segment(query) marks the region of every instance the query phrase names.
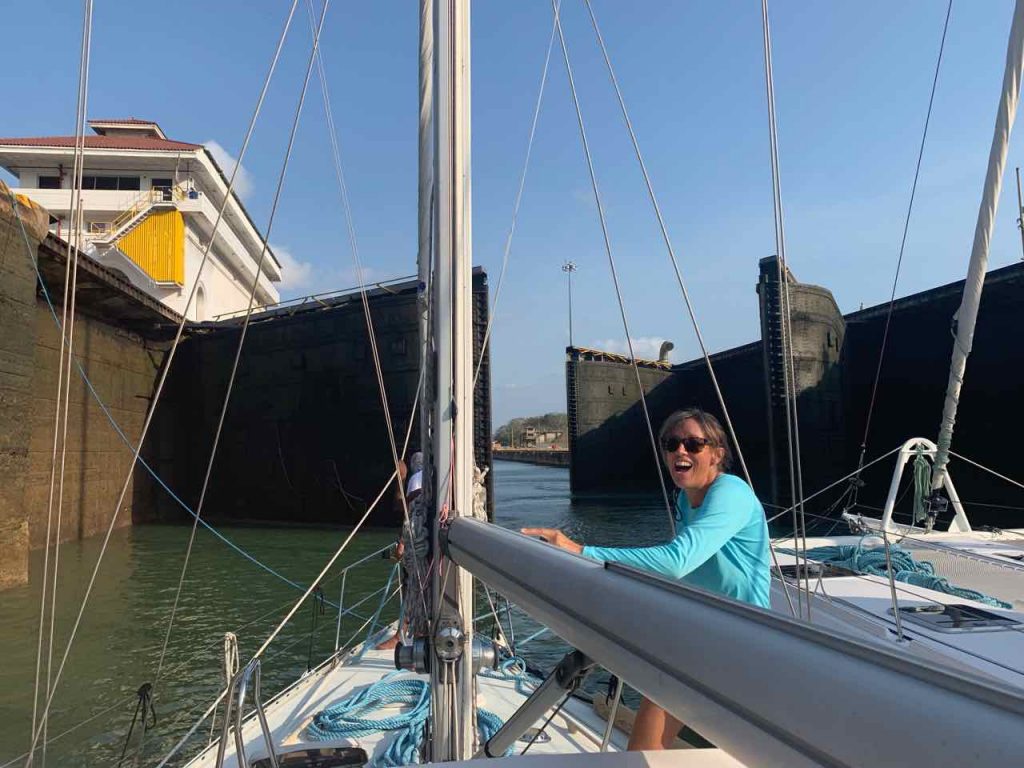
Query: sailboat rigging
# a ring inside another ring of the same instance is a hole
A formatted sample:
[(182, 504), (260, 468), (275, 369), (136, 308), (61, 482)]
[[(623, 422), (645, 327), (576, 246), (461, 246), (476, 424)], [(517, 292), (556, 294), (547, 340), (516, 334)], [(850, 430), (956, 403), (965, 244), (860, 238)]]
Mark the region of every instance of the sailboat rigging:
[[(807, 555), (782, 558), (795, 571), (775, 583), (778, 606), (792, 584), (804, 583), (807, 619), (814, 600), (816, 627), (631, 569), (584, 560), (474, 519), (474, 486), (471, 163), (470, 158), (470, 8), (468, 0), (420, 0), (420, 52), (419, 280), (421, 293), (422, 397), (420, 444), (427, 455), (425, 492), (435, 525), (429, 588), (403, 597), (426, 602), (424, 613), (393, 656), (378, 649), (375, 627), (391, 591), (389, 580), (365, 641), (354, 648), (337, 647), (325, 662), (264, 703), (259, 692), (262, 655), (341, 555), (387, 489), (387, 485), (321, 572), (241, 670), (228, 673), (228, 684), (176, 749), (224, 702), (221, 735), (188, 763), (191, 768), (342, 765), (371, 761), (446, 762), (501, 755), (534, 727), (529, 743), (559, 765), (587, 760), (598, 751), (622, 749), (623, 734), (567, 695), (596, 661), (712, 739), (718, 747), (699, 756), (673, 755), (677, 765), (821, 766), (872, 765), (959, 765), (967, 753), (980, 765), (1012, 765), (1024, 750), (1024, 673), (1006, 660), (1024, 636), (1015, 630), (1002, 656), (976, 654), (966, 661), (926, 632), (890, 637), (885, 609), (856, 613), (821, 586), (812, 587)], [(543, 682), (510, 667), (496, 670), (499, 655), (511, 650), (479, 638), (473, 613), (473, 579), (514, 601), (577, 649)], [(975, 312), (1024, 64), (1024, 0), (1016, 1), (1002, 96), (971, 268), (978, 293), (964, 299), (964, 311)], [(974, 321), (969, 317), (955, 348), (950, 384), (953, 413), (944, 417), (939, 446), (918, 441), (900, 455), (905, 465), (914, 450), (934, 457), (934, 472), (963, 516), (945, 465), (958, 391)], [(407, 749), (392, 752), (398, 740), (382, 723), (362, 715), (333, 728), (345, 706), (361, 706), (376, 695), (385, 702)], [(911, 742), (901, 728), (908, 698), (927, 700), (930, 710)], [(506, 726), (486, 735), (478, 720), (483, 702), (500, 714)], [(328, 6), (325, 0), (311, 51), (306, 84), (315, 63), (327, 91), (317, 45)], [(412, 421), (400, 451), (389, 416), (392, 456), (396, 465), (410, 442)], [(553, 19), (571, 78), (557, 1)], [(781, 194), (776, 186), (777, 232), (782, 256)], [(588, 169), (601, 212), (596, 177), (588, 149)], [(642, 158), (619, 92), (620, 103), (642, 167)], [(602, 230), (613, 274), (615, 268), (602, 214)], [(844, 581), (850, 591), (879, 580)], [(33, 751), (45, 727), (33, 722)], [(659, 210), (658, 217), (673, 263), (675, 259)], [(1008, 610), (996, 618), (1023, 626)], [(953, 532), (970, 532), (964, 515)], [(902, 616), (893, 589), (893, 618)], [(43, 724), (53, 696), (49, 692), (41, 718)], [(949, 748), (953, 722), (957, 749)], [(878, 603), (877, 589), (864, 599)], [(644, 167), (649, 195), (657, 205)]]

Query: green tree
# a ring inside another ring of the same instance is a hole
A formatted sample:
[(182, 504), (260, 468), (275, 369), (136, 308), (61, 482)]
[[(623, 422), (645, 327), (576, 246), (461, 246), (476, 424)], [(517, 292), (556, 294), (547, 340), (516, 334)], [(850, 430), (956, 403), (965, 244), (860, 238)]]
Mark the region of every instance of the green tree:
[(493, 437), (494, 441), (505, 447), (511, 447), (514, 434), (518, 445), (520, 436), (526, 427), (533, 426), (538, 432), (555, 431), (567, 432), (567, 413), (554, 412), (538, 416), (522, 417), (513, 418), (494, 432)]

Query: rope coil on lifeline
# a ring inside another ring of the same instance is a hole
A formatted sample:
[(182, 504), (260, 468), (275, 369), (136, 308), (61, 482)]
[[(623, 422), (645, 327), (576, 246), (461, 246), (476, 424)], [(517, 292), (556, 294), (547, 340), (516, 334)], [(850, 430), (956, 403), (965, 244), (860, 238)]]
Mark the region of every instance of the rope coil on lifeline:
[[(978, 591), (953, 585), (944, 577), (936, 576), (931, 562), (916, 560), (910, 552), (894, 544), (889, 548), (894, 580), (986, 604), (993, 607), (1012, 609), (1011, 604)], [(812, 548), (807, 551), (807, 558), (861, 573), (889, 578), (884, 548), (864, 548), (864, 540), (877, 534), (867, 534), (855, 545), (835, 545)]]

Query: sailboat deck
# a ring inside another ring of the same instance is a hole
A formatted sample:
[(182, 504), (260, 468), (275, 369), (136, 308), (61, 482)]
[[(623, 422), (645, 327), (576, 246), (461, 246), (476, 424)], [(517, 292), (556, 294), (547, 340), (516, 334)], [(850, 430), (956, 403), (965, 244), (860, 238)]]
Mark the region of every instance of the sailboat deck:
[[(319, 741), (310, 738), (307, 729), (315, 714), (358, 690), (375, 683), (394, 672), (393, 651), (370, 649), (360, 656), (358, 650), (339, 663), (316, 669), (264, 705), (268, 725), (279, 754), (306, 748), (361, 747), (373, 761), (386, 750), (393, 734), (380, 732), (360, 738)], [(546, 738), (537, 740), (526, 754), (539, 765), (548, 764), (536, 758), (588, 754), (588, 760), (598, 759), (606, 722), (584, 701), (571, 698), (546, 728)], [(530, 693), (511, 679), (480, 676), (478, 704), (506, 721)], [(666, 762), (661, 757), (652, 757), (653, 762), (611, 760), (614, 765), (668, 765), (701, 768), (733, 767), (742, 765), (717, 749), (671, 750), (677, 757)], [(242, 733), (249, 764), (267, 756), (258, 719), (251, 713), (243, 725)], [(210, 768), (216, 765), (216, 741), (188, 763), (189, 768)], [(608, 752), (618, 753), (624, 750), (629, 736), (617, 729), (612, 734)], [(224, 768), (238, 768), (234, 744), (230, 742), (225, 751)], [(404, 710), (399, 706), (390, 706), (375, 712), (373, 718), (393, 717)], [(417, 678), (428, 680), (427, 676), (408, 672), (390, 679)], [(518, 752), (527, 745), (525, 740), (518, 745)]]
[[(898, 604), (901, 610), (901, 630), (911, 652), (999, 679), (1009, 684), (1024, 687), (1024, 669), (1021, 664), (1024, 653), (1024, 612), (995, 607), (961, 597), (897, 581), (895, 585)], [(897, 641), (897, 627), (893, 609), (893, 597), (889, 580), (878, 576), (862, 574), (811, 578), (812, 589), (822, 600), (815, 603), (846, 611), (847, 615), (868, 620), (878, 628), (878, 633), (893, 642)], [(1000, 626), (969, 628), (931, 626), (908, 618), (906, 609), (926, 609), (943, 610), (943, 606), (967, 606), (1013, 622)], [(1009, 573), (990, 585), (976, 577), (955, 582), (960, 586), (996, 594), (1007, 589), (1006, 575), (1012, 583), (1019, 574)], [(861, 538), (857, 535), (807, 539), (808, 548), (839, 545), (856, 545)], [(796, 565), (796, 555), (780, 551), (778, 557), (780, 566)], [(932, 559), (933, 551), (913, 552), (920, 559)], [(791, 548), (791, 542), (780, 542), (780, 549)], [(784, 607), (777, 599), (773, 605), (778, 611)], [(812, 621), (829, 619), (812, 616)], [(790, 591), (793, 592), (795, 582), (790, 581)], [(1017, 603), (1023, 596), (1017, 592)], [(911, 549), (905, 541), (901, 546)], [(847, 624), (848, 631), (855, 625)], [(986, 586), (996, 587), (987, 591)]]

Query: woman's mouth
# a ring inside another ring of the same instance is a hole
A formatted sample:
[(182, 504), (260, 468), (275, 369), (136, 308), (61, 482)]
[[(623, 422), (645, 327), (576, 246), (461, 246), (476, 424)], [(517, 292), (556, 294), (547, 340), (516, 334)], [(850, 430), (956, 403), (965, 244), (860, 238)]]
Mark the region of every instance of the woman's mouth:
[(677, 474), (684, 474), (693, 468), (692, 462), (684, 459), (678, 459), (673, 464), (673, 471)]

